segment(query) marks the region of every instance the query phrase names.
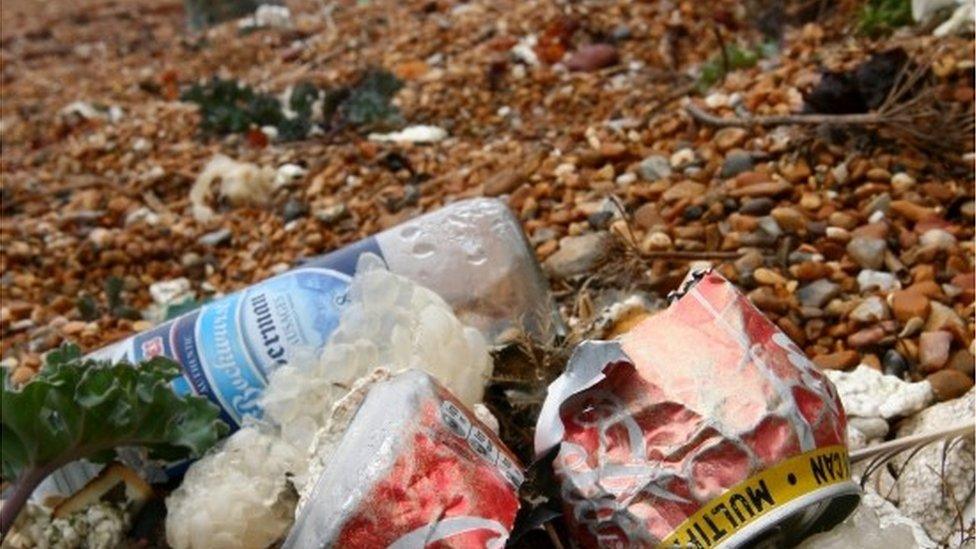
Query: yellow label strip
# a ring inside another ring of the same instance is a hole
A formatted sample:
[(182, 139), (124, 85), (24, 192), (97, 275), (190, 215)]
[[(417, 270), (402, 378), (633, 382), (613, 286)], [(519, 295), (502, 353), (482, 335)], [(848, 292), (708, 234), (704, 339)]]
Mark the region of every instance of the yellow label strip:
[(662, 542), (661, 547), (689, 547), (707, 549), (715, 546), (728, 539), (736, 532), (763, 516), (795, 499), (824, 487), (848, 481), (851, 475), (848, 453), (845, 446), (837, 445), (809, 451), (783, 461), (736, 485), (710, 501), (684, 522), (667, 538)]

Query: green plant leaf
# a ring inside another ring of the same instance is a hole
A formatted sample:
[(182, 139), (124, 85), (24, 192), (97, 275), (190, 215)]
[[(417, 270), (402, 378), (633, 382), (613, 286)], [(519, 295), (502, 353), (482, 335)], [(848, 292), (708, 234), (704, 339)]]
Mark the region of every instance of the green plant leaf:
[(149, 450), (150, 455), (176, 459), (199, 456), (227, 432), (228, 428), (219, 418), (219, 409), (203, 396), (178, 396), (168, 383), (180, 373), (179, 365), (169, 359), (158, 357), (134, 366), (125, 362), (115, 363), (83, 358), (76, 346), (66, 345), (48, 354), (45, 365), (31, 381), (17, 388), (11, 381), (9, 372), (5, 370), (0, 391), (0, 428), (2, 432), (2, 475), (13, 482), (29, 470), (47, 470), (76, 459), (87, 458), (103, 461), (113, 458), (116, 447), (141, 446)]

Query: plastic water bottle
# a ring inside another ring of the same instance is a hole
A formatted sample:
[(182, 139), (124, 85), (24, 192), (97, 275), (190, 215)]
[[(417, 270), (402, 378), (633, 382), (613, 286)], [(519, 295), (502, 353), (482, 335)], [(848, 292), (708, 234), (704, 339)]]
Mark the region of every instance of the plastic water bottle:
[[(247, 416), (261, 417), (259, 399), (274, 368), (288, 362), (295, 352), (321, 349), (337, 326), (347, 287), (361, 253), (373, 253), (383, 258), (389, 269), (434, 291), (449, 303), (462, 321), (480, 330), (490, 342), (509, 328), (524, 328), (536, 336), (560, 326), (541, 270), (517, 220), (502, 201), (480, 198), (454, 203), (323, 256), (310, 259), (294, 269), (225, 296), (188, 313), (92, 353), (91, 357), (138, 362), (162, 354), (181, 364), (183, 375), (172, 382), (177, 393), (205, 395), (222, 409), (222, 418), (235, 430)], [(84, 486), (101, 468), (86, 462), (74, 462), (54, 473), (37, 492), (70, 494)], [(179, 468), (169, 468), (164, 476), (179, 474)]]
[(183, 376), (173, 382), (177, 393), (206, 395), (223, 409), (223, 419), (235, 428), (246, 415), (260, 415), (258, 401), (271, 371), (287, 362), (296, 350), (321, 349), (336, 326), (350, 278), (360, 255), (369, 251), (384, 258), (390, 270), (433, 290), (449, 303), (463, 322), (479, 329), (490, 341), (507, 329), (518, 326), (540, 335), (550, 325), (553, 308), (541, 270), (517, 220), (503, 203), (492, 198), (460, 201), (323, 256), (314, 258), (291, 270), (221, 298), (188, 313), (93, 353), (95, 357), (136, 362), (161, 355), (177, 360), (183, 368)]

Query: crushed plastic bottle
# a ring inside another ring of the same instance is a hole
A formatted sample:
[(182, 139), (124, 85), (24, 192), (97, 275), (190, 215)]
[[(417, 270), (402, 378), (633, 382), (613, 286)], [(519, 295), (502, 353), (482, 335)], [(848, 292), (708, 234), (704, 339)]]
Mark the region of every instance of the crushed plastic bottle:
[[(541, 270), (518, 222), (502, 202), (492, 199), (474, 199), (455, 203), (321, 257), (315, 258), (285, 273), (226, 296), (195, 310), (94, 353), (96, 357), (137, 362), (162, 354), (181, 363), (185, 374), (173, 382), (177, 392), (206, 395), (223, 409), (223, 419), (236, 428), (246, 416), (261, 417), (260, 399), (270, 374), (302, 349), (321, 349), (337, 325), (339, 312), (347, 300), (346, 291), (360, 255), (368, 252), (381, 257), (392, 272), (404, 276), (443, 297), (463, 323), (477, 328), (490, 340), (515, 325), (539, 335), (554, 325), (553, 308)], [(390, 288), (377, 287), (369, 291), (392, 292)]]
[[(93, 353), (93, 357), (138, 362), (161, 354), (181, 363), (183, 375), (172, 382), (177, 393), (205, 395), (221, 407), (223, 419), (235, 429), (246, 419), (262, 417), (261, 397), (273, 372), (309, 351), (317, 355), (338, 325), (340, 312), (348, 301), (348, 287), (360, 256), (370, 253), (380, 257), (390, 271), (424, 287), (443, 300), (464, 324), (478, 329), (489, 341), (515, 326), (541, 337), (559, 326), (542, 272), (516, 218), (500, 200), (472, 199), (450, 205), (323, 256), (314, 258), (287, 272), (211, 302), (198, 309)], [(80, 489), (99, 469), (73, 467), (55, 473), (43, 491), (68, 494)], [(397, 289), (379, 283), (365, 291), (395, 299)], [(466, 399), (482, 390), (481, 381), (459, 391)]]

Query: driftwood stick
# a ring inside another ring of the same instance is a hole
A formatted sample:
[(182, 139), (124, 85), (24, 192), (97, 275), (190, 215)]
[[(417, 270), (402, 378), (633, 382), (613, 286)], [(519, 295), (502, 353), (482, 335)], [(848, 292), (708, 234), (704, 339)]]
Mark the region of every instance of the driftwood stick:
[(773, 127), (783, 125), (819, 125), (823, 124), (837, 126), (878, 125), (884, 121), (875, 113), (851, 114), (804, 114), (734, 117), (720, 117), (710, 113), (689, 102), (685, 110), (696, 120), (705, 124), (718, 127), (748, 127), (752, 126), (767, 127)]

